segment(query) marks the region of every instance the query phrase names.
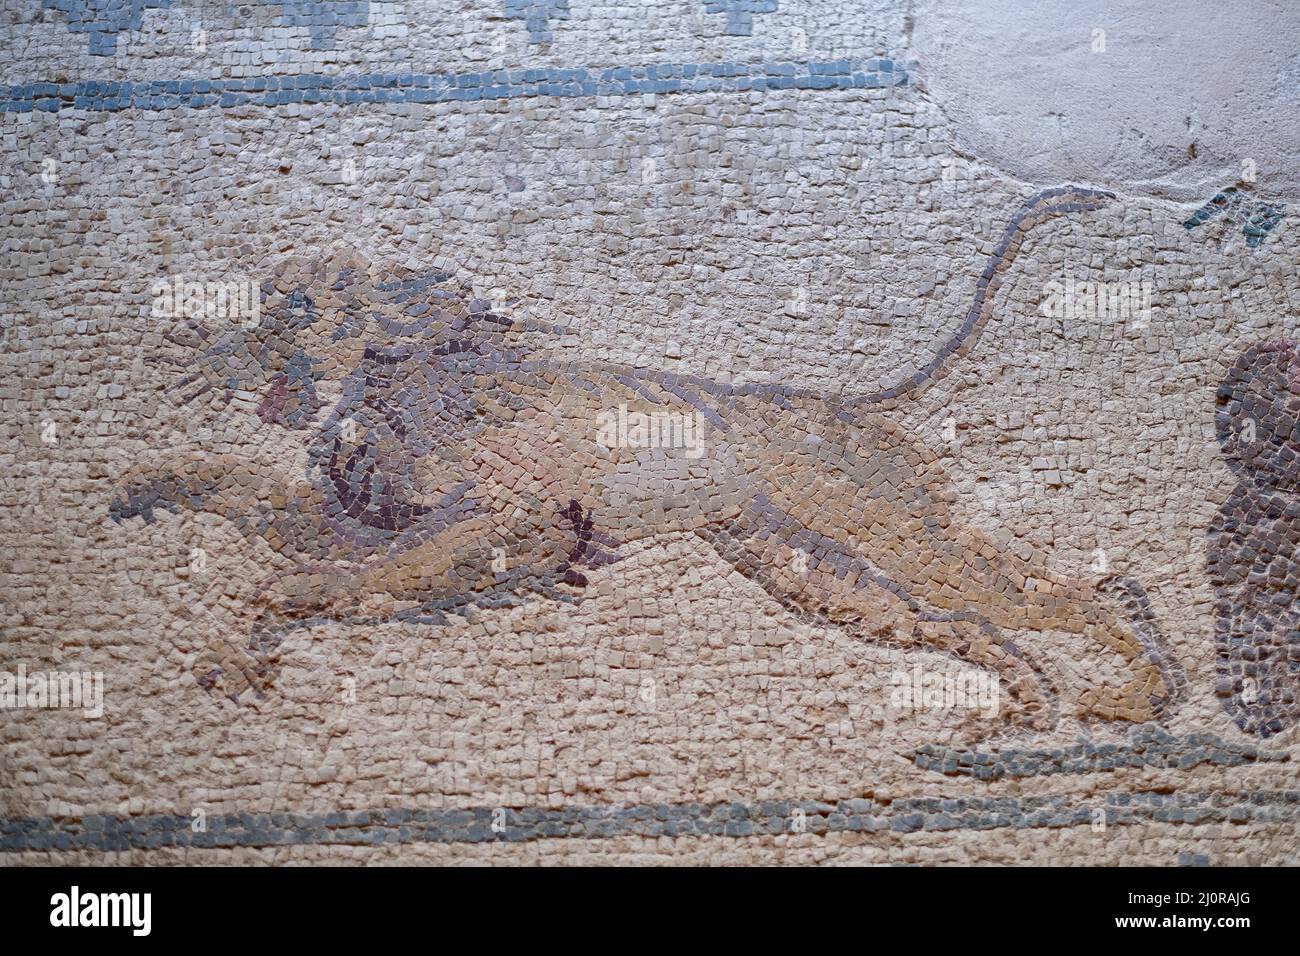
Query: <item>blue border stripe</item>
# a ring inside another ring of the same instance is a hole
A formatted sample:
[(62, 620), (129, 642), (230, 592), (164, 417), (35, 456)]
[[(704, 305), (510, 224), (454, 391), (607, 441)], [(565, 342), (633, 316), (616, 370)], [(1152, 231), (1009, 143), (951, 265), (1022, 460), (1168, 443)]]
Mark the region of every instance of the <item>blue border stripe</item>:
[(252, 78), (125, 81), (40, 82), (0, 87), (0, 112), (58, 112), (65, 109), (96, 111), (193, 109), (255, 105), (273, 107), (290, 104), (433, 103), (506, 99), (537, 96), (578, 97), (785, 90), (870, 89), (908, 85), (908, 71), (888, 58), (823, 62), (664, 64), (596, 69), (569, 68), (515, 69), (468, 73), (261, 76)]
[(198, 849), (306, 845), (390, 845), (420, 843), (514, 843), (563, 838), (749, 836), (789, 834), (796, 818), (811, 835), (833, 832), (898, 833), (1077, 827), (1096, 823), (1102, 810), (1107, 825), (1244, 823), (1294, 825), (1300, 818), (1300, 790), (1241, 793), (1203, 793), (1111, 792), (1089, 801), (1081, 795), (1052, 795), (1025, 797), (909, 798), (885, 802), (863, 797), (829, 803), (817, 801), (651, 804), (628, 807), (576, 807), (565, 809), (502, 809), (485, 807), (445, 810), (395, 809), (348, 811), (312, 815), (283, 812), (208, 814), (202, 832), (195, 832), (191, 816), (172, 814), (125, 816), (106, 814), (70, 818), (33, 817), (0, 821), (0, 852), (118, 851), (178, 847)]

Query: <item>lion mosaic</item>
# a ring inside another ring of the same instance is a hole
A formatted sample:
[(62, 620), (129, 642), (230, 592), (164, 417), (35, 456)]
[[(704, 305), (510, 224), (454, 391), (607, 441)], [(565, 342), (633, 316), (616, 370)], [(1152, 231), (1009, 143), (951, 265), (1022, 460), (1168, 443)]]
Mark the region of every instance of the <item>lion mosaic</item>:
[[(1065, 186), (1036, 194), (1013, 216), (981, 274), (972, 306), (937, 353), (904, 381), (870, 395), (834, 396), (795, 386), (723, 384), (688, 375), (564, 361), (529, 343), (562, 330), (510, 318), (471, 298), (445, 274), (386, 275), (354, 257), (288, 262), (264, 286), (260, 325), (217, 334), (198, 322), (188, 331), (196, 359), (177, 387), (184, 399), (255, 392), (262, 421), (306, 434), (310, 462), (305, 475), (283, 475), (276, 462), (192, 453), (140, 467), (127, 476), (110, 509), (115, 520), (186, 508), (220, 514), (288, 559), (292, 570), (267, 574), (250, 595), (241, 643), (216, 639), (197, 670), (202, 685), (239, 701), (270, 688), (285, 633), (324, 622), (443, 621), (447, 614), (543, 595), (562, 601), (580, 601), (593, 576), (645, 537), (692, 533), (789, 610), (869, 640), (938, 650), (999, 674), (1005, 688), (1011, 727), (1048, 728), (1060, 713), (1058, 688), (1015, 638), (1016, 633), (1060, 632), (1074, 656), (1115, 662), (1121, 680), (1097, 679), (1068, 704), (1082, 719), (1141, 722), (1160, 718), (1180, 694), (1180, 676), (1149, 616), (1132, 612), (1135, 583), (1109, 587), (1069, 577), (1009, 552), (952, 518), (952, 490), (937, 456), (890, 415), (946, 375), (971, 348), (991, 316), (996, 293), (1028, 232), (1056, 217), (1098, 209), (1112, 196)], [(328, 408), (319, 394), (327, 383), (342, 395)]]

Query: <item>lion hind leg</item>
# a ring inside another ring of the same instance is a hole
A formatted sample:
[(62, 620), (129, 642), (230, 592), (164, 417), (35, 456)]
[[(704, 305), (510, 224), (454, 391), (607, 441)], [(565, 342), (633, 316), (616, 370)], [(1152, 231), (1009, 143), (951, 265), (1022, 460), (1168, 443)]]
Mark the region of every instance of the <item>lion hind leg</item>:
[[(752, 508), (749, 515), (723, 529), (710, 529), (700, 532), (717, 553), (784, 606), (805, 615), (846, 628), (859, 637), (907, 648), (933, 650), (998, 674), (1012, 702), (998, 713), (1012, 724), (1047, 729), (1054, 725), (1057, 715), (1054, 697), (1043, 675), (997, 627), (976, 614), (942, 611), (914, 597), (907, 589), (832, 538), (806, 528), (791, 529), (787, 518), (766, 504), (758, 521)], [(785, 528), (785, 534), (773, 533), (773, 525)]]

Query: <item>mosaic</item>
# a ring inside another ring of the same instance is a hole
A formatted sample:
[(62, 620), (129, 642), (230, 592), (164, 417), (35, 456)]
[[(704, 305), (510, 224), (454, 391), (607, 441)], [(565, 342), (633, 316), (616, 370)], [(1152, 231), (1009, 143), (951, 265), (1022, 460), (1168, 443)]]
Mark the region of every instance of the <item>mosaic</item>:
[(295, 28), (305, 27), (309, 30), (311, 50), (335, 49), (337, 45), (336, 31), (341, 27), (360, 27), (368, 24), (370, 3), (366, 0), (272, 0), (270, 5), (279, 8), (281, 26)]
[(909, 73), (888, 57), (853, 61), (811, 62), (662, 64), (594, 69), (551, 68), (450, 74), (377, 74), (352, 77), (308, 75), (227, 80), (123, 81), (19, 84), (5, 89), (0, 111), (23, 112), (79, 109), (100, 111), (159, 110), (211, 107), (231, 108), (252, 104), (275, 106), (308, 104), (411, 103), (423, 104), (546, 96), (566, 97), (633, 96), (721, 91), (756, 92), (795, 89), (872, 89), (906, 85)]
[[(549, 0), (480, 0), (436, 11), (402, 2), (12, 0), (0, 55), (0, 358), (5, 364), (0, 524), (9, 543), (0, 615), (0, 858), (5, 864), (494, 863), (1295, 865), (1300, 664), (1300, 306), (1290, 181), (1243, 118), (1242, 156), (1215, 157), (1211, 105), (1169, 107), (1172, 125), (1141, 110), (1093, 176), (1085, 135), (1024, 165), (972, 135), (1018, 122), (1012, 88), (1032, 64), (997, 63), (973, 95), (956, 76), (970, 23), (913, 5), (694, 0), (628, 7)], [(1062, 133), (1102, 133), (1057, 90), (1035, 90), (1028, 112), (1058, 116)], [(1105, 65), (1127, 56), (1123, 29), (1087, 33), (1056, 45)]]
[(778, 0), (706, 0), (705, 7), (707, 13), (714, 14), (722, 13), (726, 16), (725, 33), (729, 35), (750, 36), (753, 32), (753, 17), (757, 14), (772, 13), (778, 9)]
[[(196, 834), (190, 817), (88, 817), (75, 826), (60, 825), (49, 819), (6, 821), (0, 834), (0, 848), (117, 851), (182, 847), (221, 848), (302, 845), (378, 846), (417, 843), (519, 843), (545, 839), (607, 838), (627, 834), (653, 838), (672, 837), (783, 835), (791, 833), (791, 818), (803, 820), (806, 833), (899, 833), (1067, 827), (1101, 819), (1120, 827), (1151, 820), (1178, 825), (1263, 822), (1294, 823), (1300, 816), (1300, 791), (1253, 794), (1247, 798), (1213, 794), (1173, 796), (1151, 793), (1110, 796), (1099, 806), (1071, 806), (1060, 798), (922, 799), (882, 803), (868, 799), (826, 802), (659, 806), (623, 808), (508, 812), (502, 825), (494, 826), (495, 808), (472, 808), (444, 813), (404, 809), (344, 812), (312, 817), (277, 813), (216, 818), (206, 830)], [(1179, 865), (1194, 865), (1194, 860), (1182, 859)]]
[[(1013, 217), (981, 275), (970, 311), (952, 336), (914, 376), (872, 395), (836, 399), (786, 387), (728, 387), (690, 377), (614, 367), (590, 369), (540, 360), (516, 340), (520, 330), (481, 300), (464, 301), (442, 276), (372, 276), (365, 262), (309, 262), (290, 267), (264, 287), (263, 322), (257, 329), (216, 335), (200, 324), (192, 329), (202, 348), (194, 371), (178, 383), (189, 401), (216, 388), (226, 395), (266, 389), (257, 414), (266, 423), (305, 429), (321, 409), (315, 382), (337, 375), (343, 395), (310, 442), (311, 471), (302, 484), (277, 475), (272, 462), (243, 461), (231, 468), (200, 458), (165, 465), (128, 481), (112, 506), (113, 518), (153, 517), (158, 509), (200, 508), (227, 517), (294, 560), (297, 570), (262, 581), (247, 600), (258, 611), (245, 662), (226, 652), (199, 680), (232, 696), (263, 686), (283, 629), (382, 601), (392, 609), (352, 620), (443, 620), (445, 613), (526, 590), (570, 600), (587, 582), (584, 570), (617, 561), (619, 550), (647, 535), (692, 532), (783, 604), (873, 638), (934, 647), (1000, 672), (1025, 722), (1049, 724), (1057, 704), (1052, 690), (1005, 632), (1035, 625), (1080, 634), (1098, 654), (1118, 654), (1128, 672), (1121, 684), (1092, 686), (1065, 706), (1098, 719), (1144, 721), (1160, 715), (1178, 688), (1160, 669), (1165, 652), (1154, 632), (1126, 623), (1093, 587), (1019, 560), (973, 531), (932, 521), (946, 494), (941, 470), (907, 434), (878, 413), (913, 398), (960, 361), (992, 314), (992, 296), (1029, 230), (1057, 216), (1094, 210), (1110, 196), (1064, 187), (1036, 195)], [(590, 428), (613, 409), (633, 411), (635, 430)], [(827, 502), (813, 509), (790, 488), (823, 490)], [(850, 543), (853, 529), (870, 529), (871, 549)], [(1049, 593), (1014, 585), (1025, 580), (1053, 582)], [(963, 582), (955, 595), (941, 583)]]
[(68, 30), (87, 34), (90, 54), (98, 56), (113, 56), (117, 51), (117, 37), (123, 31), (141, 29), (144, 11), (169, 7), (172, 0), (42, 0), (43, 6), (66, 17)]
[(1223, 189), (1184, 222), (1184, 229), (1192, 230), (1221, 215), (1235, 223), (1239, 222), (1248, 247), (1255, 248), (1261, 244), (1284, 215), (1286, 204), (1255, 200), (1251, 200), (1246, 192), (1235, 186)]
[(1210, 526), (1207, 560), (1216, 594), (1217, 691), (1243, 731), (1266, 737), (1292, 725), (1300, 711), (1300, 497), (1300, 349), (1294, 341), (1281, 339), (1252, 347), (1240, 355), (1217, 392), (1216, 427), (1225, 458), (1240, 480)]
[(552, 40), (551, 21), (568, 19), (569, 13), (568, 0), (505, 0), (505, 14), (508, 19), (523, 21), (529, 35), (530, 41), (534, 43), (546, 43)]

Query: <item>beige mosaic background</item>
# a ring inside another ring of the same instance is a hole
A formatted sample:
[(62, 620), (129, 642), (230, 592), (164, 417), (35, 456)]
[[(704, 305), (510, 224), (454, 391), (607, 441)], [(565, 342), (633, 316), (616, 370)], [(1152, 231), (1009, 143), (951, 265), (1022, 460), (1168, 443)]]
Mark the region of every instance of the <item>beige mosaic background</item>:
[[(879, 863), (1294, 864), (1296, 727), (1263, 740), (1238, 729), (1216, 695), (1215, 595), (1207, 574), (1207, 528), (1236, 483), (1215, 436), (1215, 390), (1242, 349), (1295, 332), (1300, 309), (1291, 185), (1264, 172), (1243, 191), (1288, 210), (1255, 247), (1229, 214), (1188, 230), (1186, 219), (1240, 174), (1235, 164), (1187, 173), (1200, 191), (1171, 200), (1122, 175), (1083, 183), (1115, 192), (1112, 203), (1035, 227), (996, 293), (991, 322), (951, 375), (891, 417), (942, 460), (951, 482), (953, 520), (1069, 578), (1096, 579), (1097, 563), (1139, 581), (1187, 681), (1187, 696), (1161, 718), (1175, 753), (1249, 753), (1233, 765), (1143, 766), (980, 779), (920, 766), (915, 751), (928, 746), (993, 753), (1132, 743), (1132, 726), (1061, 715), (1053, 729), (1010, 729), (949, 711), (909, 713), (890, 707), (891, 675), (917, 666), (945, 674), (959, 665), (936, 652), (880, 645), (791, 613), (691, 534), (639, 541), (615, 564), (594, 570), (577, 606), (529, 595), (517, 608), (476, 608), (443, 624), (322, 625), (289, 632), (271, 692), (235, 703), (201, 687), (194, 673), (210, 641), (237, 633), (242, 596), (283, 559), (216, 514), (187, 512), (115, 523), (109, 513), (129, 469), (178, 449), (238, 454), (304, 474), (308, 437), (259, 419), (256, 398), (182, 406), (167, 391), (192, 355), (150, 311), (157, 278), (266, 280), (289, 257), (325, 258), (348, 248), (383, 269), (447, 270), (515, 318), (563, 325), (569, 333), (552, 347), (563, 359), (864, 395), (922, 366), (965, 315), (1001, 230), (1031, 194), (1072, 179), (1022, 180), (998, 157), (969, 152), (913, 36), (932, 12), (905, 4), (792, 3), (754, 16), (751, 36), (728, 36), (703, 1), (605, 9), (572, 2), (546, 45), (485, 0), (440, 12), (420, 3), (369, 3), (369, 25), (338, 31), (338, 51), (319, 51), (264, 5), (177, 1), (118, 36), (115, 56), (94, 56), (60, 11), (4, 0), (0, 62), (5, 84), (276, 75), (819, 60), (887, 57), (916, 66), (899, 87), (513, 98), (482, 101), (0, 112), (1, 526), (5, 537), (0, 667), (103, 672), (104, 717), (30, 708), (0, 711), (0, 818), (75, 827), (96, 813), (127, 819), (402, 809), (441, 811), (863, 800), (887, 822), (912, 798), (1056, 800), (1063, 818), (947, 827), (928, 815), (918, 827), (696, 836), (637, 835), (412, 842), (63, 849), (12, 843), (0, 863)], [(1064, 320), (1042, 314), (1047, 284), (1067, 278), (1152, 284), (1150, 321)], [(1094, 822), (1125, 793), (1246, 806), (1255, 794), (1281, 801), (1275, 813)], [(1079, 687), (1088, 663), (1069, 634), (1017, 633), (1061, 688)], [(206, 29), (207, 54), (192, 51), (195, 23)]]

